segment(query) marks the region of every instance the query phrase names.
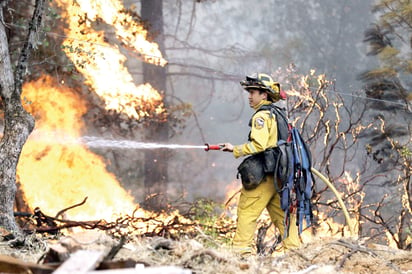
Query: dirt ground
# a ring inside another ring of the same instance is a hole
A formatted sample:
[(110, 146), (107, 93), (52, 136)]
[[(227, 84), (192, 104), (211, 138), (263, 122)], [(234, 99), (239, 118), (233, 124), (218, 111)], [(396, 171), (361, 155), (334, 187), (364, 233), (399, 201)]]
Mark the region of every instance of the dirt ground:
[[(227, 246), (217, 246), (213, 240), (205, 235), (190, 239), (183, 238), (177, 241), (159, 237), (151, 238), (129, 238), (111, 260), (113, 262), (128, 262), (127, 265), (142, 264), (146, 266), (175, 266), (192, 271), (192, 273), (327, 273), (412, 273), (412, 252), (394, 249), (381, 245), (364, 245), (361, 241), (347, 238), (337, 239), (324, 239), (314, 242), (305, 244), (299, 249), (284, 253), (276, 252), (270, 256), (253, 256), (242, 258), (231, 252)], [(45, 265), (45, 255), (50, 255), (52, 250), (60, 254), (56, 258), (62, 262), (77, 250), (100, 250), (108, 253), (115, 246), (119, 246), (119, 240), (112, 237), (101, 231), (91, 230), (82, 232), (73, 233), (45, 238), (44, 236), (34, 235), (27, 239), (26, 246), (19, 248), (11, 248), (8, 241), (0, 241), (0, 254), (10, 256), (25, 262), (31, 262)]]

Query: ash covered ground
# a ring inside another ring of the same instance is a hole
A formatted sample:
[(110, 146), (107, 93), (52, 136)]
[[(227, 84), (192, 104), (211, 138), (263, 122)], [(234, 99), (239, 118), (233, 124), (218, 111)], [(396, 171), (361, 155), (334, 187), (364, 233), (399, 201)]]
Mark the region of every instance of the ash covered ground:
[[(232, 253), (228, 245), (217, 243), (210, 237), (200, 232), (197, 237), (191, 238), (182, 237), (179, 241), (160, 237), (132, 237), (127, 239), (111, 261), (116, 262), (127, 262), (128, 265), (141, 264), (147, 267), (173, 266), (197, 273), (388, 273), (412, 273), (412, 252), (391, 248), (385, 245), (365, 244), (360, 240), (349, 238), (326, 238), (306, 243), (300, 248), (286, 253), (280, 252), (275, 252), (269, 256), (251, 256), (243, 259), (236, 254)], [(11, 256), (25, 262), (44, 264), (45, 254), (49, 254), (51, 250), (60, 250), (62, 255), (68, 255), (78, 250), (99, 250), (108, 253), (111, 247), (118, 245), (119, 239), (113, 237), (104, 231), (94, 230), (65, 234), (46, 238), (40, 235), (34, 235), (27, 240), (27, 245), (20, 248), (11, 248), (7, 241), (3, 241), (0, 247), (0, 254)]]

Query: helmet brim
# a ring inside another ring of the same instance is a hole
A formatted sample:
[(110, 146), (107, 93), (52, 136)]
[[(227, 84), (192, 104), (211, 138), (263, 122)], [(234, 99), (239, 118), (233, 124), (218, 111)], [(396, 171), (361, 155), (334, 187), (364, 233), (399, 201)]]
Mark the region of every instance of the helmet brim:
[[(256, 77), (246, 76), (246, 80), (240, 82), (240, 84), (247, 92), (251, 89), (262, 90), (266, 92), (272, 101), (276, 102), (277, 101), (286, 99), (286, 93), (281, 90), (280, 88), (280, 84), (276, 82), (273, 83), (273, 88), (270, 87), (266, 84), (265, 84), (260, 80)], [(269, 76), (268, 75), (270, 81), (273, 82)]]
[(273, 101), (275, 102), (281, 100), (286, 100), (286, 93), (282, 90), (278, 93), (271, 90), (269, 88), (255, 85), (247, 85), (243, 86), (244, 90), (249, 92), (250, 89), (253, 89), (265, 91), (272, 100)]

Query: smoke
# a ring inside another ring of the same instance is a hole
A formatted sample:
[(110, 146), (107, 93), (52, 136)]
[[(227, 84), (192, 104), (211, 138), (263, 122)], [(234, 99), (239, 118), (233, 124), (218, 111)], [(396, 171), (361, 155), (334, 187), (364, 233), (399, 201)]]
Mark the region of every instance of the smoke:
[[(307, 73), (310, 69), (314, 69), (330, 78), (335, 79), (337, 90), (344, 93), (353, 91), (360, 86), (355, 77), (367, 65), (363, 42), (363, 30), (371, 23), (370, 7), (373, 1), (354, 1), (334, 2), (297, 0), (285, 1), (263, 0), (256, 4), (238, 0), (236, 1), (202, 1), (202, 3), (183, 3), (179, 9), (174, 8), (175, 1), (164, 2), (166, 49), (169, 63), (168, 70), (170, 74), (168, 92), (191, 104), (198, 120), (190, 119), (183, 134), (174, 137), (172, 141), (177, 143), (228, 142), (239, 144), (247, 141), (248, 122), (253, 112), (248, 106), (245, 93), (238, 83), (247, 74), (258, 71), (271, 73), (294, 62), (300, 72)], [(241, 159), (235, 159), (228, 153), (215, 152), (204, 155), (200, 153), (179, 152), (174, 155), (179, 159), (175, 167), (171, 168), (171, 177), (178, 182), (184, 182), (192, 197), (204, 194), (214, 186), (210, 192), (211, 197), (218, 199), (224, 197), (223, 186), (236, 180), (236, 168)], [(192, 157), (193, 161), (189, 161), (187, 167), (180, 160)], [(180, 76), (172, 76), (175, 72)]]
[[(257, 4), (242, 0), (224, 1), (163, 1), (165, 43), (165, 57), (167, 61), (168, 83), (165, 98), (171, 103), (185, 102), (190, 105), (193, 113), (180, 130), (170, 140), (170, 144), (200, 146), (207, 143), (229, 142), (239, 144), (247, 141), (249, 119), (253, 112), (247, 104), (247, 94), (238, 84), (247, 74), (258, 71), (271, 73), (294, 62), (301, 73), (312, 69), (336, 79), (336, 87), (343, 92), (349, 92), (357, 87), (356, 76), (366, 66), (362, 32), (371, 22), (369, 10), (373, 0), (363, 1), (351, 0), (337, 3), (317, 0), (262, 0)], [(242, 159), (235, 159), (231, 154), (218, 151), (205, 152), (201, 149), (171, 149), (169, 165), (169, 190), (178, 196), (183, 193), (188, 199), (204, 196), (220, 200), (224, 199), (226, 186), (236, 181), (236, 168)], [(106, 158), (108, 170), (116, 175), (124, 186), (138, 201), (144, 198), (142, 193), (144, 173), (142, 151), (119, 148), (102, 149), (90, 147)], [(127, 86), (119, 91), (132, 90), (141, 83), (141, 60), (136, 61), (132, 53), (125, 61), (121, 52), (115, 45), (110, 51), (122, 56), (115, 59), (106, 58), (96, 66), (96, 77), (105, 72), (105, 78), (119, 77), (120, 71), (127, 73)], [(99, 112), (91, 108), (84, 116), (88, 127), (84, 134), (108, 140), (116, 139), (117, 133), (94, 123)], [(143, 140), (143, 129), (139, 128), (127, 136), (132, 141), (138, 142)], [(97, 43), (92, 43), (94, 48), (104, 42), (107, 47), (111, 46), (106, 36), (99, 32)], [(115, 69), (110, 60), (117, 65), (126, 65), (128, 69)], [(136, 1), (124, 1), (125, 7), (130, 7)], [(91, 16), (87, 22), (87, 30), (92, 27)], [(104, 92), (107, 86), (96, 80)], [(136, 14), (140, 12), (140, 7), (135, 5)], [(115, 70), (110, 72), (104, 66)], [(90, 68), (83, 71), (90, 73)], [(66, 51), (72, 50), (67, 46)]]

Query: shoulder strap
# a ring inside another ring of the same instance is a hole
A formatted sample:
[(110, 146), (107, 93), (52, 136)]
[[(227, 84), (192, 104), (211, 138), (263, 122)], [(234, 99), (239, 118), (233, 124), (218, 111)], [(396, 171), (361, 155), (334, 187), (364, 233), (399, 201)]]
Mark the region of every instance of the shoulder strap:
[(281, 108), (274, 105), (272, 109), (276, 116), (278, 128), (278, 139), (281, 140), (288, 142), (290, 141), (290, 132), (291, 126), (287, 117), (286, 114), (285, 110)]
[[(255, 114), (260, 111), (266, 110), (270, 110), (270, 114), (271, 118), (274, 114), (275, 115), (278, 128), (278, 138), (279, 140), (290, 141), (290, 135), (289, 133), (291, 128), (290, 125), (289, 121), (286, 115), (285, 109), (279, 107), (273, 104), (267, 104), (269, 105), (264, 105), (260, 107), (260, 108), (256, 110)], [(252, 120), (250, 120), (249, 125), (250, 126), (251, 126)]]

